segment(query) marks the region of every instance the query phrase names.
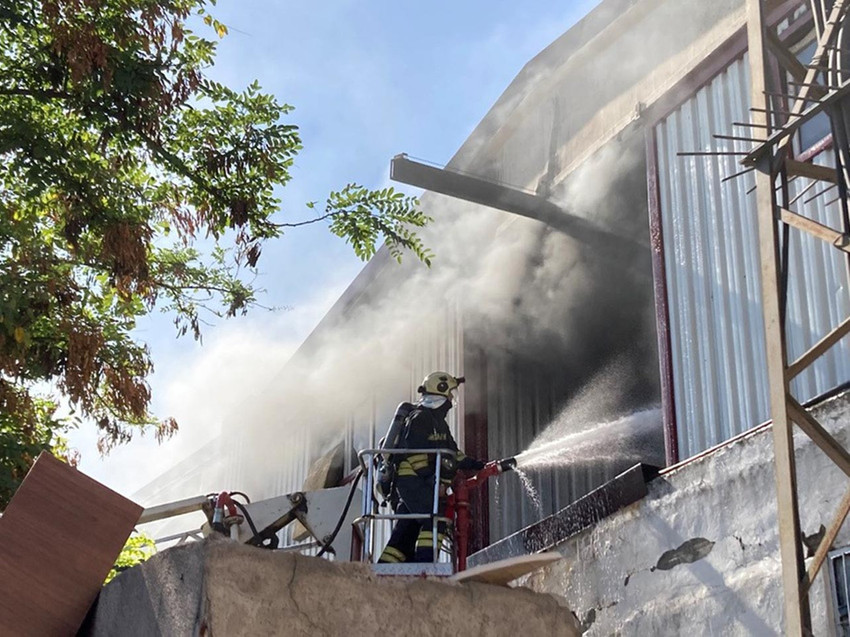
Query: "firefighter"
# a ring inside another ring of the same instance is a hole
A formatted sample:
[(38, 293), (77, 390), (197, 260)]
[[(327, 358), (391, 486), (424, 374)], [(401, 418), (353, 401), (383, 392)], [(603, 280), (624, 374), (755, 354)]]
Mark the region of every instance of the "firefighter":
[[(444, 496), (457, 470), (479, 470), (486, 466), (484, 462), (468, 457), (459, 450), (446, 421), (446, 416), (452, 405), (453, 393), (464, 380), (443, 372), (435, 372), (428, 375), (418, 389), (422, 397), (407, 417), (396, 448), (403, 449), (449, 449), (457, 452), (455, 458), (443, 457), (440, 470), (440, 516), (444, 511)], [(397, 513), (414, 513), (432, 515), (436, 474), (436, 454), (397, 454), (401, 458), (396, 472), (395, 488), (398, 499)], [(403, 519), (398, 521), (379, 560), (383, 563), (411, 562), (432, 562), (434, 558), (433, 549), (433, 525), (430, 519)], [(446, 524), (442, 521), (438, 526), (437, 548), (442, 544), (446, 531)]]

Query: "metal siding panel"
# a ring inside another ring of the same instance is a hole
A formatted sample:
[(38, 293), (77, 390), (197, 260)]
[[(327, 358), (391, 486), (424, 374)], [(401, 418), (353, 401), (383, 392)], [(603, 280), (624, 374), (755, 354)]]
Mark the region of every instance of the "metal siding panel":
[[(499, 389), (491, 394), (488, 404), (488, 447), (492, 458), (509, 456), (527, 448), (556, 415), (556, 396), (560, 396), (556, 383), (558, 373), (543, 369), (510, 353), (494, 354), (488, 357), (488, 387)], [(611, 477), (612, 473), (604, 466), (570, 466), (546, 470), (536, 470), (528, 474), (540, 500), (543, 509), (539, 511), (524, 489), (518, 475), (512, 472), (503, 475), (489, 483), (490, 537), (491, 543), (507, 536), (574, 501)]]
[[(745, 70), (737, 63), (664, 121), (658, 130), (665, 142), (659, 145), (662, 191), (662, 221), (664, 225), (670, 293), (677, 320), (673, 325), (674, 373), (678, 400), (677, 415), (683, 459), (733, 434), (737, 407), (745, 390), (736, 376), (742, 335), (727, 326), (740, 322), (746, 323), (746, 304), (740, 302), (739, 276), (742, 255), (734, 238), (748, 233), (740, 227), (734, 182), (722, 183), (722, 177), (737, 170), (728, 158), (676, 157), (680, 150), (712, 148), (712, 132), (731, 127), (731, 122), (746, 111), (740, 98)], [(673, 237), (671, 256), (668, 236)]]
[[(713, 141), (712, 134), (733, 134), (732, 122), (748, 120), (749, 96), (749, 68), (746, 56), (731, 65), (656, 126), (659, 184), (670, 312), (670, 322), (677, 423), (682, 460), (768, 419), (767, 379), (764, 372), (765, 350), (761, 306), (758, 236), (753, 197), (747, 194), (754, 182), (751, 173), (723, 183), (723, 178), (741, 170), (733, 156), (678, 157), (677, 152), (695, 150), (746, 150), (746, 142)], [(792, 359), (809, 348), (849, 313), (845, 263), (839, 252), (814, 239), (792, 230), (789, 255), (788, 348)], [(794, 381), (793, 389), (803, 402), (850, 379), (850, 346), (844, 341), (821, 361)], [(805, 205), (802, 213), (838, 228), (837, 205), (824, 208), (828, 195)], [(792, 197), (806, 187), (810, 180), (798, 178), (789, 185)], [(831, 159), (822, 155), (821, 164)]]
[[(850, 311), (846, 286), (846, 262), (841, 253), (813, 237), (792, 231), (791, 252), (792, 285), (788, 291), (793, 303), (788, 314), (790, 332), (788, 341), (789, 357), (793, 359), (800, 355), (840, 322)], [(824, 392), (850, 379), (850, 346), (846, 339), (818, 361), (814, 367), (794, 380), (792, 387), (798, 397), (808, 398)], [(834, 228), (841, 228), (840, 209), (837, 202), (825, 205), (837, 195), (834, 189), (810, 202), (805, 201), (822, 191), (822, 187), (816, 185), (803, 198), (796, 209), (805, 215)], [(791, 183), (790, 191), (794, 197), (812, 182), (806, 179), (798, 179)], [(834, 165), (832, 153), (822, 153), (816, 162), (823, 165)]]

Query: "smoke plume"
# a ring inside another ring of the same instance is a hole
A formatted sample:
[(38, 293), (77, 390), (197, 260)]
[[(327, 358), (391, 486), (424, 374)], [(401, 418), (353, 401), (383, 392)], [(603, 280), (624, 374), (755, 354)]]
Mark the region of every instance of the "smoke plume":
[[(281, 371), (237, 411), (224, 419), (225, 436), (237, 440), (240, 453), (251, 457), (251, 475), (241, 472), (229, 488), (250, 489), (256, 498), (299, 487), (268, 479), (300, 461), (307, 438), (314, 454), (341, 438), (351, 418), (360, 427), (355, 446), (368, 446), (368, 423), (375, 419), (382, 430), (397, 402), (410, 399), (423, 374), (448, 365), (454, 346), (482, 351), (491, 367), (522, 363), (549, 385), (556, 404), (564, 404), (602, 370), (618, 360), (618, 380), (595, 405), (595, 420), (657, 402), (654, 324), (648, 252), (626, 263), (600, 246), (588, 246), (538, 222), (439, 195), (427, 194), (421, 204), (435, 220), (422, 236), (436, 256), (430, 269), (409, 258), (400, 266), (386, 258), (370, 264), (349, 292)], [(619, 144), (552, 190), (552, 197), (565, 208), (623, 236), (646, 240), (645, 189), (642, 143)], [(512, 388), (488, 387), (489, 392), (506, 392)], [(455, 338), (462, 324), (463, 339)], [(423, 360), (421, 369), (410, 364)], [(466, 370), (446, 369), (459, 375)]]

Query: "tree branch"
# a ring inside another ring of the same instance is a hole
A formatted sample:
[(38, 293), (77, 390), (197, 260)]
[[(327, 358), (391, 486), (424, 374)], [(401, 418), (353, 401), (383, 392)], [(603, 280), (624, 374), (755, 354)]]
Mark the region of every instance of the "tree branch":
[(42, 89), (36, 90), (17, 87), (6, 88), (0, 86), (0, 95), (13, 96), (26, 96), (41, 99), (70, 99), (74, 97), (71, 93), (60, 91)]
[(171, 284), (158, 279), (152, 279), (152, 282), (157, 286), (175, 293), (180, 293), (186, 291), (197, 291), (218, 292), (224, 294), (230, 292), (229, 288), (213, 285), (189, 285)]
[(206, 192), (219, 201), (221, 205), (229, 206), (230, 202), (224, 200), (219, 189), (212, 186), (192, 172), (183, 160), (169, 151), (158, 141), (146, 133), (142, 131), (134, 129), (134, 131), (156, 155), (167, 162), (176, 172), (189, 179)]
[(304, 226), (319, 222), (343, 213), (343, 211), (334, 211), (313, 219), (300, 222), (290, 223), (275, 223), (269, 222), (269, 225), (279, 228), (292, 228)]
[[(179, 174), (189, 179), (206, 192), (219, 201), (221, 205), (229, 206), (230, 202), (224, 200), (219, 189), (215, 188), (195, 174), (182, 159), (169, 151), (158, 141), (143, 131), (134, 128), (133, 130), (155, 154), (168, 163)], [(68, 92), (42, 89), (37, 90), (18, 87), (0, 87), (0, 95), (9, 96), (24, 96), (42, 99), (58, 99), (63, 100), (74, 99), (74, 95)], [(115, 116), (102, 108), (97, 109), (108, 116)], [(302, 223), (297, 225), (306, 225)]]

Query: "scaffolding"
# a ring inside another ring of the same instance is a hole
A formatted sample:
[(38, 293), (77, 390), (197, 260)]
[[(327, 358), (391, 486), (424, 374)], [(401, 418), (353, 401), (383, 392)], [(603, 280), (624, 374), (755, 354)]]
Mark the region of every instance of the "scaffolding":
[[(785, 615), (785, 635), (811, 635), (811, 622), (808, 594), (850, 509), (849, 487), (807, 570), (805, 566), (799, 516), (800, 507), (806, 505), (798, 500), (793, 437), (795, 423), (846, 475), (850, 477), (850, 453), (791, 393), (791, 380), (811, 366), (850, 331), (850, 316), (795, 361), (788, 361), (785, 322), (789, 269), (787, 248), (791, 231), (807, 233), (847, 254), (850, 274), (850, 220), (847, 195), (850, 154), (848, 143), (850, 76), (850, 0), (810, 0), (817, 37), (817, 47), (811, 62), (800, 61), (783, 43), (774, 27), (765, 21), (769, 0), (746, 0), (752, 96), (749, 141), (753, 144), (742, 161), (746, 170), (755, 170), (764, 317), (778, 504), (778, 519)], [(794, 211), (795, 200), (789, 196), (788, 181), (799, 176), (825, 183), (824, 193), (837, 187), (842, 226), (838, 230)], [(794, 159), (792, 141), (803, 125), (822, 112), (830, 118), (836, 167), (830, 168)], [(777, 84), (778, 68), (794, 79), (795, 92)]]

